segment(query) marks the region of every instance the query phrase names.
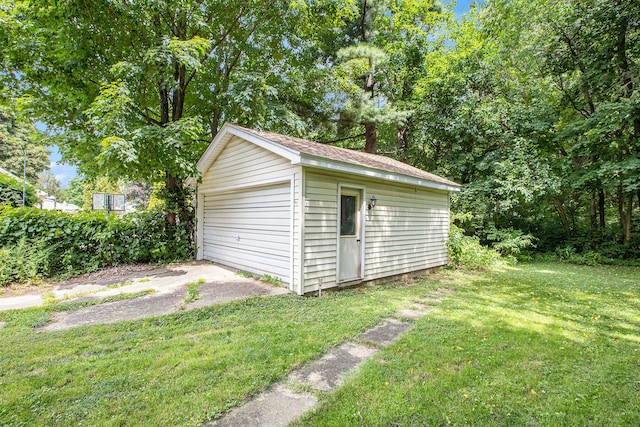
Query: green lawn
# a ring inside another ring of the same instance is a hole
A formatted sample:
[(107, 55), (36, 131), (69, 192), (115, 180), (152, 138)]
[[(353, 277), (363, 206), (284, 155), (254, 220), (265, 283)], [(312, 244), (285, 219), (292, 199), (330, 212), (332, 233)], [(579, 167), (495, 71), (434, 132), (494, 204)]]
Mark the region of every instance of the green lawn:
[(82, 327), (65, 331), (38, 332), (33, 326), (45, 324), (53, 313), (51, 307), (0, 313), (0, 320), (8, 323), (0, 332), (0, 425), (200, 425), (282, 379), (292, 369), (319, 356), (329, 348), (355, 336), (396, 311), (428, 296), (430, 290), (443, 287), (456, 290), (398, 341), (371, 359), (333, 395), (322, 395), (319, 409), (300, 421), (299, 425), (467, 425), (471, 424), (548, 425), (640, 425), (640, 268), (582, 267), (560, 264), (524, 264), (501, 272), (470, 274), (450, 273), (408, 286), (386, 285), (328, 294), (321, 299), (286, 296), (253, 299), (156, 318), (110, 325)]
[(352, 425), (356, 424), (394, 426), (430, 425), (605, 426), (640, 426), (640, 270), (636, 268), (587, 267), (553, 264), (529, 264), (501, 272), (454, 279), (456, 292), (393, 345), (373, 359), (344, 387), (324, 401), (319, 410), (304, 419), (299, 425)]

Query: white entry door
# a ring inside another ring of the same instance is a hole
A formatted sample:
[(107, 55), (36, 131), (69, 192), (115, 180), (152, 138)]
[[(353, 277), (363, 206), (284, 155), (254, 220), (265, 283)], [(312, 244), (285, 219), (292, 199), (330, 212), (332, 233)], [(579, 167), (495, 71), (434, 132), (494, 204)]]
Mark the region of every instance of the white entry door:
[(361, 191), (356, 189), (341, 188), (340, 192), (339, 209), (339, 271), (339, 282), (347, 282), (361, 279), (362, 253), (361, 246), (362, 242), (361, 205)]

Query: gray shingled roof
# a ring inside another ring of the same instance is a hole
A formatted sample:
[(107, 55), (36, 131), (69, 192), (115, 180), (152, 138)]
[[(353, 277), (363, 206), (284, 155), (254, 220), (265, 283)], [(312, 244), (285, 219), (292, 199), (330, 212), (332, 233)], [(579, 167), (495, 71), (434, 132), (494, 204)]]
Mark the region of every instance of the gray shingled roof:
[(277, 144), (303, 154), (361, 166), (405, 175), (430, 181), (458, 187), (459, 184), (436, 175), (422, 170), (385, 156), (356, 151), (288, 136), (270, 132), (256, 130), (233, 124), (233, 126)]

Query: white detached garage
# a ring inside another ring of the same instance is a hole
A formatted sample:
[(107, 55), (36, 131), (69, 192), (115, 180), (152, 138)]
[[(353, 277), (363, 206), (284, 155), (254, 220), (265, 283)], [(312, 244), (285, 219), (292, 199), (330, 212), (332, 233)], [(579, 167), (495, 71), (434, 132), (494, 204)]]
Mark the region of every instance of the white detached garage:
[(303, 294), (323, 289), (353, 285), (367, 281), (430, 269), (447, 263), (447, 243), (449, 228), (449, 192), (460, 190), (458, 184), (386, 157), (339, 148), (273, 133), (254, 130), (231, 124), (225, 124), (196, 165), (203, 178), (197, 189), (197, 257), (257, 274), (274, 276), (287, 284), (292, 292)]

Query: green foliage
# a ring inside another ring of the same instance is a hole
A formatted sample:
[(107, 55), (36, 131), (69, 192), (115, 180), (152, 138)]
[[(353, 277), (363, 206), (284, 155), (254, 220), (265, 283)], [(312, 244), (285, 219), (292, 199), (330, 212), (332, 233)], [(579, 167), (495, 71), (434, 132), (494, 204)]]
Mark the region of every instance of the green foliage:
[(277, 286), (281, 286), (282, 284), (281, 280), (277, 277), (267, 274), (264, 275), (260, 277), (260, 281), (271, 284)]
[[(22, 177), (24, 166), (24, 158), (26, 150), (26, 177), (31, 182), (35, 182), (41, 172), (49, 169), (49, 151), (38, 136), (38, 132), (26, 119), (16, 112), (18, 108), (15, 103), (5, 102), (0, 98), (0, 167)], [(10, 103), (10, 107), (3, 104)], [(2, 94), (0, 89), (0, 97)]]
[(492, 248), (506, 256), (518, 256), (522, 250), (532, 247), (535, 247), (534, 242), (536, 239), (533, 235), (524, 233), (520, 230), (510, 228), (497, 230), (495, 227), (491, 227), (487, 235), (487, 240), (492, 242)]
[[(0, 245), (7, 254), (21, 254), (19, 258), (2, 257), (2, 284), (17, 280), (29, 280), (35, 277), (63, 276), (92, 271), (104, 266), (148, 262), (166, 262), (191, 258), (193, 254), (192, 236), (183, 226), (167, 227), (163, 214), (156, 212), (140, 212), (118, 216), (114, 214), (108, 215), (102, 212), (85, 212), (71, 215), (55, 211), (46, 211), (30, 208), (4, 208), (0, 209)], [(20, 262), (25, 259), (25, 268), (12, 270), (11, 263)]]
[(27, 239), (22, 238), (17, 242), (0, 248), (0, 285), (16, 281), (25, 282), (37, 282), (51, 275), (54, 267), (51, 263), (54, 261), (53, 253), (57, 250), (57, 245), (49, 245), (43, 240), (34, 240), (27, 242)]
[[(0, 205), (8, 204), (14, 207), (22, 206), (23, 200), (23, 183), (10, 176), (0, 173)], [(34, 189), (31, 185), (27, 184), (26, 190), (27, 206), (33, 205), (39, 202), (39, 200), (35, 193)]]
[(574, 247), (569, 245), (556, 248), (555, 253), (559, 259), (573, 264), (593, 266), (602, 264), (606, 259), (598, 252), (590, 250), (579, 254)]
[(496, 250), (482, 245), (478, 237), (466, 235), (464, 230), (455, 223), (465, 220), (471, 219), (471, 213), (464, 213), (462, 214), (453, 214), (450, 229), (448, 245), (449, 257), (450, 265), (463, 267), (473, 269), (489, 269), (504, 265), (506, 262)]
[(83, 178), (79, 177), (75, 177), (69, 182), (69, 186), (66, 190), (67, 202), (68, 202), (80, 207), (83, 207), (84, 201), (84, 189), (87, 183)]
[(186, 284), (186, 294), (184, 300), (184, 304), (194, 301), (199, 300), (201, 297), (199, 291), (200, 286), (207, 282), (206, 280), (201, 278), (194, 282)]

